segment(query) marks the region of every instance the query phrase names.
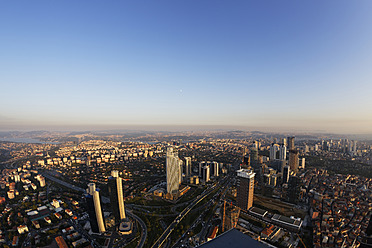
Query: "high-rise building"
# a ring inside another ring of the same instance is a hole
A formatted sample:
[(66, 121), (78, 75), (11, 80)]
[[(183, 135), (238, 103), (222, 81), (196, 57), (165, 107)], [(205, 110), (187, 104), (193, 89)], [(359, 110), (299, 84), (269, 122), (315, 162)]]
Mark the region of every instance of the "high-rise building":
[(190, 177), (191, 175), (191, 157), (186, 157), (184, 158), (185, 160), (185, 175), (186, 177)]
[(105, 232), (105, 228), (104, 219), (101, 207), (101, 203), (99, 193), (99, 189), (96, 189), (96, 187), (95, 183), (89, 183), (88, 186), (87, 192), (86, 199), (90, 221), (92, 231), (96, 233), (101, 233)]
[(211, 175), (215, 177), (218, 177), (219, 175), (219, 163), (214, 161), (210, 163), (210, 167)]
[(115, 221), (117, 224), (121, 222), (121, 220), (125, 219), (126, 217), (124, 205), (124, 201), (122, 183), (122, 179), (123, 178), (119, 177), (119, 173), (116, 169), (111, 172), (111, 177), (109, 177), (108, 184), (109, 193), (110, 197), (110, 201), (113, 214), (115, 218)]
[(279, 145), (277, 144), (272, 144), (270, 147), (270, 160), (272, 161), (276, 160), (276, 155), (279, 150)]
[(204, 182), (208, 182), (210, 179), (210, 166), (209, 164), (205, 164), (202, 168), (202, 179)]
[(305, 158), (301, 158), (300, 160), (299, 158), (299, 168), (304, 169), (305, 169)]
[(251, 170), (245, 169), (241, 169), (237, 171), (237, 206), (243, 210), (247, 210), (252, 207), (253, 203), (254, 186), (254, 182), (255, 172), (254, 174)]
[(174, 151), (172, 147), (168, 147), (167, 149), (166, 160), (166, 167), (167, 187), (167, 193), (172, 194), (177, 194), (179, 189), (179, 185), (182, 179), (181, 162), (181, 161), (178, 156), (178, 153)]
[(290, 203), (297, 203), (300, 192), (300, 181), (299, 177), (295, 176), (290, 176), (288, 183), (288, 189), (287, 196)]
[(281, 141), (281, 145), (285, 145), (283, 146), (287, 147), (287, 139), (286, 138), (282, 138)]
[(279, 149), (279, 160), (284, 161), (282, 160), (286, 160), (286, 146), (282, 144)]
[(202, 177), (202, 167), (207, 163), (204, 161), (200, 162), (199, 163), (199, 177)]
[(295, 148), (295, 137), (288, 137), (288, 150), (294, 150)]
[(293, 171), (297, 173), (298, 172), (299, 160), (298, 151), (296, 150), (290, 150), (289, 153), (289, 164), (291, 171)]
[(283, 178), (282, 183), (284, 184), (288, 183), (289, 179), (290, 171), (290, 167), (288, 166), (284, 166), (283, 170), (282, 174), (283, 172)]
[(250, 154), (250, 158), (251, 156), (250, 161), (253, 163), (257, 163), (258, 157), (258, 150), (254, 148), (252, 148)]

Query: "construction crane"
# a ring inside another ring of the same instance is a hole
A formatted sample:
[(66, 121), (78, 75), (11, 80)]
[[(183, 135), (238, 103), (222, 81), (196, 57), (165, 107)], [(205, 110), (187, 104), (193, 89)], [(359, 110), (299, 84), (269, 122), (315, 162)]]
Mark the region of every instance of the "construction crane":
[(305, 248), (306, 248), (306, 246), (300, 236), (297, 234), (297, 235), (301, 242), (304, 247)]
[(224, 200), (223, 216), (222, 231), (223, 234), (225, 227), (225, 214), (226, 204), (226, 200)]

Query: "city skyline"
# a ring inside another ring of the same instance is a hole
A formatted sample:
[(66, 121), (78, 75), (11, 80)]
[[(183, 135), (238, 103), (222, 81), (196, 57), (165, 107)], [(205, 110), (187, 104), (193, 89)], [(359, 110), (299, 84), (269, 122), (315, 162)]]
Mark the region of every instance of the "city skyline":
[(126, 127), (192, 127), (264, 130), (301, 131), (351, 133), (372, 133), (372, 118), (368, 113), (372, 101), (369, 96), (372, 91), (370, 68), (372, 64), (372, 18), (368, 10), (372, 7), (370, 1), (305, 2), (293, 1), (241, 1), (230, 3), (221, 1), (124, 3), (120, 2), (103, 3), (96, 1), (88, 3), (35, 1), (1, 2), (0, 26), (3, 38), (0, 43), (3, 48), (1, 64), (0, 119), (0, 130), (85, 130), (122, 129)]

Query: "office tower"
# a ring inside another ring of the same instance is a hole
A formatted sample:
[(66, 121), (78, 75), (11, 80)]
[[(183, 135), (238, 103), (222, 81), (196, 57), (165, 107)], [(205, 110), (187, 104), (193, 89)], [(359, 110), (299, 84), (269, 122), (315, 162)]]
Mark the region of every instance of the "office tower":
[(305, 158), (301, 158), (300, 160), (299, 158), (299, 168), (304, 169), (305, 169)]
[(210, 175), (215, 177), (219, 176), (219, 166), (218, 162), (212, 161), (214, 162), (208, 162), (208, 164), (210, 168)]
[(258, 150), (254, 148), (252, 149), (251, 150), (251, 154), (250, 152), (251, 159), (250, 157), (251, 162), (257, 162), (258, 158)]
[(95, 183), (89, 183), (88, 186), (87, 192), (86, 199), (90, 221), (92, 231), (96, 233), (101, 233), (105, 232), (104, 218), (103, 216), (99, 194), (99, 189), (96, 189), (96, 187)]
[(289, 179), (290, 171), (290, 167), (288, 166), (284, 166), (283, 170), (282, 174), (283, 172), (283, 178), (282, 183), (284, 184), (288, 183)]
[(202, 168), (202, 179), (204, 182), (208, 182), (210, 179), (210, 168), (209, 164), (205, 164)]
[(252, 207), (253, 203), (254, 186), (254, 182), (255, 172), (254, 174), (251, 170), (245, 169), (241, 169), (237, 171), (237, 206), (243, 210), (247, 210)]
[(299, 159), (298, 155), (298, 151), (296, 150), (290, 150), (289, 153), (289, 164), (291, 171), (293, 171), (297, 173), (298, 171)]
[(111, 172), (111, 177), (109, 177), (108, 184), (109, 193), (110, 197), (110, 202), (113, 214), (114, 218), (115, 216), (115, 221), (118, 225), (121, 221), (122, 220), (126, 218), (124, 204), (123, 192), (122, 183), (122, 179), (123, 178), (119, 177), (119, 173), (116, 169)]
[(206, 164), (205, 161), (203, 161), (199, 163), (199, 177), (202, 177), (202, 167)]
[(177, 194), (179, 189), (179, 185), (181, 180), (181, 161), (178, 157), (178, 153), (174, 151), (172, 147), (168, 147), (167, 149), (166, 158), (166, 167), (167, 187), (167, 193), (172, 194)]
[(290, 150), (294, 150), (295, 148), (295, 137), (288, 137), (288, 149)]
[(185, 157), (185, 173), (186, 177), (190, 177), (191, 175), (191, 157)]
[(282, 138), (281, 140), (281, 144), (285, 146), (286, 148), (287, 146), (287, 139), (286, 138)]
[(282, 144), (279, 149), (279, 160), (284, 161), (282, 160), (286, 160), (286, 146)]
[(279, 145), (277, 144), (272, 144), (270, 147), (270, 161), (272, 161), (276, 160), (276, 155), (279, 150)]
[(179, 184), (183, 183), (182, 182), (183, 167), (183, 160), (179, 159), (178, 161), (179, 165), (179, 175), (178, 180), (179, 178)]
[(300, 179), (296, 176), (290, 176), (288, 183), (288, 190), (287, 194), (289, 202), (292, 203), (297, 203), (300, 192)]
[(277, 183), (277, 179), (278, 175), (276, 174), (275, 174), (271, 175), (270, 185), (269, 183), (269, 185), (273, 187), (276, 187)]

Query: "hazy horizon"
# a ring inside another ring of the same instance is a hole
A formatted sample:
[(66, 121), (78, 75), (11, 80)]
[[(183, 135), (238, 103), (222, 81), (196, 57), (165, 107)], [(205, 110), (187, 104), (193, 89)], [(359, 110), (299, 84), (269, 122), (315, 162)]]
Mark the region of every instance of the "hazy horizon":
[(0, 130), (63, 130), (116, 129), (126, 127), (224, 127), (293, 132), (316, 132), (354, 134), (372, 134), (371, 96), (372, 90), (372, 17), (370, 13), (372, 2), (365, 0), (354, 2), (345, 0), (335, 1), (238, 1), (234, 2), (218, 1), (106, 2), (95, 1), (83, 2), (69, 1), (55, 2), (41, 1), (5, 1), (0, 3), (0, 21), (2, 54), (0, 80)]
[(340, 135), (351, 136), (355, 135), (364, 137), (372, 138), (372, 133), (367, 132), (363, 133), (337, 132), (329, 130), (315, 130), (279, 128), (261, 127), (228, 126), (217, 125), (213, 126), (203, 125), (137, 125), (126, 126), (124, 125), (118, 126), (89, 126), (86, 125), (82, 126), (62, 126), (31, 128), (33, 127), (13, 129), (0, 129), (0, 132), (8, 133), (13, 132), (47, 132), (79, 132), (106, 133), (104, 132), (114, 133), (137, 132), (220, 132), (238, 131), (247, 132), (259, 132), (271, 134), (289, 134), (298, 135), (302, 134), (317, 135)]

